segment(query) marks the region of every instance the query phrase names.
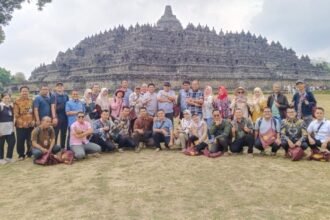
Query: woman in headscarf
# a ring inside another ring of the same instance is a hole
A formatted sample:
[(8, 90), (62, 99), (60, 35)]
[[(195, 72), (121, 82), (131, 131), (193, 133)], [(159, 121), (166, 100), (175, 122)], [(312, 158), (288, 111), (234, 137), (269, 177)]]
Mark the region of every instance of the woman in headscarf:
[(125, 91), (119, 89), (115, 91), (115, 96), (110, 102), (110, 108), (111, 116), (113, 120), (118, 119), (119, 119), (120, 114), (122, 110), (122, 109), (125, 105), (124, 99)]
[(90, 89), (86, 89), (84, 93), (84, 95), (82, 99), (81, 100), (85, 107), (86, 111), (87, 118), (88, 120), (93, 119), (97, 119), (98, 117), (97, 111), (95, 107), (95, 102), (93, 102), (92, 97), (92, 90)]
[(232, 114), (234, 113), (236, 109), (241, 109), (244, 117), (248, 119), (249, 117), (249, 108), (247, 102), (247, 97), (246, 90), (242, 87), (237, 87), (239, 88), (235, 89), (233, 101), (232, 100), (231, 106)]
[(193, 146), (198, 153), (200, 153), (208, 146), (207, 142), (208, 138), (207, 130), (208, 131), (206, 122), (204, 120), (200, 119), (199, 115), (196, 113), (194, 113), (192, 117), (192, 121), (190, 126), (189, 127), (189, 141), (191, 145), (192, 146)]
[(248, 104), (250, 108), (250, 112), (252, 113), (251, 118), (253, 123), (255, 123), (256, 122), (258, 118), (263, 116), (263, 110), (266, 106), (267, 108), (267, 101), (261, 89), (262, 88), (256, 87), (253, 91), (253, 97), (252, 99)]
[(204, 90), (204, 101), (202, 107), (203, 117), (205, 121), (206, 122), (208, 127), (211, 127), (213, 120), (212, 121), (213, 102), (213, 98), (212, 87), (208, 85), (207, 85)]
[(219, 110), (220, 113), (223, 119), (230, 119), (232, 114), (231, 115), (230, 104), (230, 98), (229, 100), (227, 89), (223, 86), (219, 86), (218, 91), (218, 96), (215, 96), (214, 99), (214, 108)]
[(190, 110), (184, 110), (183, 113), (183, 117), (179, 123), (179, 126), (175, 129), (174, 134), (174, 142), (176, 146), (181, 146), (181, 147), (183, 151), (186, 147), (186, 144), (188, 140), (189, 128), (192, 122)]

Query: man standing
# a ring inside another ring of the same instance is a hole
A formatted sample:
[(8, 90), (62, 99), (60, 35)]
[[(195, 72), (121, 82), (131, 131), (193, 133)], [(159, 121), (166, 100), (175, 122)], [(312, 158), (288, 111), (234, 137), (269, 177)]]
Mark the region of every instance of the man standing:
[(271, 109), (267, 107), (263, 109), (263, 117), (261, 117), (256, 121), (255, 128), (255, 147), (259, 150), (262, 155), (264, 155), (264, 151), (267, 147), (271, 146), (271, 155), (275, 157), (276, 153), (280, 147), (281, 142), (280, 139), (280, 124), (277, 119), (273, 118), (272, 116)]
[(124, 105), (127, 106), (129, 105), (129, 96), (134, 92), (129, 88), (128, 87), (128, 81), (126, 80), (122, 80), (121, 83), (121, 87), (118, 89), (124, 91), (125, 93), (123, 100), (124, 100)]
[(188, 109), (187, 103), (186, 101), (189, 95), (190, 89), (190, 82), (188, 81), (184, 81), (182, 85), (182, 89), (179, 90), (178, 100), (177, 102), (180, 107), (180, 119), (184, 118), (183, 117), (183, 112), (187, 109)]
[(286, 96), (281, 93), (281, 85), (278, 83), (274, 83), (273, 86), (273, 94), (269, 96), (267, 102), (267, 106), (271, 109), (272, 113), (272, 116), (278, 120), (280, 122), (284, 119), (286, 118), (286, 109), (288, 108), (289, 104)]
[(54, 126), (55, 132), (55, 144), (57, 144), (57, 141), (59, 133), (61, 133), (60, 138), (60, 145), (64, 150), (65, 146), (67, 129), (68, 125), (68, 121), (65, 109), (66, 104), (69, 100), (69, 99), (68, 95), (64, 92), (64, 88), (63, 83), (60, 82), (56, 84), (56, 90), (52, 97), (52, 111), (55, 111), (58, 122), (56, 126)]
[(51, 125), (51, 118), (47, 116), (46, 116), (42, 118), (41, 124), (32, 131), (32, 153), (35, 159), (37, 159), (41, 158), (43, 154), (49, 152), (47, 151), (51, 151), (54, 155), (61, 151), (61, 147), (57, 145), (55, 145), (55, 132), (52, 126)]
[(133, 133), (133, 139), (136, 145), (136, 152), (140, 152), (141, 148), (139, 145), (140, 142), (142, 142), (148, 146), (152, 146), (153, 144), (152, 133), (153, 121), (153, 117), (149, 116), (145, 107), (141, 107), (139, 116), (136, 120), (134, 124)]
[(165, 142), (165, 147), (168, 148), (169, 148), (170, 143), (174, 142), (173, 141), (173, 125), (171, 120), (165, 117), (165, 111), (161, 109), (157, 111), (157, 117), (153, 124), (153, 138), (155, 143), (156, 149), (156, 151), (160, 151), (161, 150), (161, 146), (160, 144), (161, 142)]
[[(14, 107), (13, 109), (14, 113), (16, 130), (17, 142), (17, 148), (18, 160), (24, 160), (26, 156), (31, 157), (32, 156), (31, 147), (31, 134), (35, 123), (33, 111), (33, 100), (29, 96), (29, 87), (23, 85), (20, 89), (20, 96), (14, 103)], [(27, 146), (27, 148), (25, 152), (25, 142)]]
[(41, 86), (39, 95), (35, 97), (34, 104), (34, 115), (36, 123), (36, 125), (40, 125), (40, 121), (43, 117), (47, 116), (53, 119), (52, 120), (53, 125), (55, 125), (57, 124), (57, 120), (55, 111), (53, 109), (52, 111), (51, 105), (53, 104), (51, 98), (49, 94), (49, 90), (48, 86), (44, 85), (42, 86)]
[(298, 89), (298, 90), (294, 95), (292, 101), (295, 109), (297, 113), (297, 118), (299, 119), (303, 119), (305, 122), (306, 126), (307, 126), (312, 122), (313, 118), (313, 109), (316, 105), (316, 101), (314, 96), (312, 92), (308, 91), (306, 91), (305, 86), (305, 84), (303, 80), (297, 80), (296, 85)]
[(158, 107), (157, 94), (155, 92), (155, 84), (151, 83), (149, 84), (148, 85), (148, 92), (144, 95), (142, 103), (147, 109), (148, 115), (154, 117), (156, 114)]
[(231, 125), (227, 120), (223, 119), (218, 109), (214, 110), (213, 109), (212, 117), (213, 115), (213, 121), (212, 125), (210, 129), (210, 135), (214, 137), (214, 141), (210, 147), (210, 152), (213, 153), (221, 151), (222, 152), (227, 156), (228, 154), (228, 147), (231, 141)]
[(65, 111), (68, 118), (68, 129), (67, 148), (70, 149), (69, 143), (71, 128), (70, 130), (71, 125), (75, 122), (78, 114), (78, 112), (85, 112), (85, 106), (79, 99), (79, 92), (75, 89), (73, 89), (71, 95), (71, 100), (67, 101), (65, 107)]
[(174, 118), (173, 109), (173, 105), (175, 101), (176, 97), (175, 98), (175, 93), (172, 89), (171, 91), (171, 86), (169, 82), (165, 82), (164, 85), (163, 90), (161, 90), (159, 91), (157, 96), (158, 104), (158, 109), (163, 109), (165, 113), (165, 117), (170, 119), (172, 122), (173, 124), (173, 116)]
[(79, 111), (76, 115), (77, 120), (71, 125), (70, 130), (71, 135), (70, 136), (70, 147), (73, 152), (76, 159), (84, 159), (86, 156), (86, 154), (92, 154), (96, 157), (99, 157), (99, 153), (101, 152), (101, 147), (98, 145), (94, 143), (89, 142), (89, 137), (93, 134), (93, 130), (90, 123), (89, 122), (84, 120), (85, 116), (84, 112)]
[(234, 119), (232, 122), (232, 135), (234, 139), (234, 140), (231, 146), (231, 152), (234, 153), (239, 153), (243, 152), (243, 148), (244, 146), (248, 146), (248, 156), (254, 157), (253, 156), (253, 147), (254, 143), (253, 130), (253, 125), (250, 119), (246, 118), (243, 117), (243, 113), (241, 109), (237, 108), (234, 113)]
[(100, 92), (100, 85), (98, 84), (93, 84), (92, 89), (92, 95), (91, 93), (92, 102), (95, 103), (98, 96)]
[(193, 82), (192, 80), (191, 90), (188, 94), (188, 98), (186, 100), (187, 106), (190, 111), (192, 115), (196, 113), (202, 118), (202, 106), (204, 101), (204, 97), (203, 92), (199, 90), (199, 82), (198, 80), (194, 80)]
[(308, 127), (307, 131), (308, 131), (309, 136), (308, 138), (311, 148), (317, 151), (319, 147), (326, 150), (330, 151), (330, 122), (329, 120), (325, 120), (324, 115), (324, 109), (321, 107), (317, 107), (315, 111), (315, 114), (316, 120), (312, 121)]

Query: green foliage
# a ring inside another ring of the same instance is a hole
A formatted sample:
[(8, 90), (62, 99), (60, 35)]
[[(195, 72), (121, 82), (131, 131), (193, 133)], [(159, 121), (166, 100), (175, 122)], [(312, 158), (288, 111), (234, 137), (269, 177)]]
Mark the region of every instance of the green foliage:
[[(3, 31), (2, 27), (9, 24), (10, 20), (12, 19), (12, 15), (15, 9), (21, 9), (21, 5), (26, 1), (29, 3), (33, 1), (34, 0), (1, 0), (0, 5), (0, 44), (4, 41), (5, 37), (4, 31)], [(39, 10), (43, 10), (42, 9), (46, 3), (49, 3), (53, 0), (37, 0), (36, 5), (37, 5)]]
[(322, 61), (324, 62), (316, 64), (316, 68), (317, 67), (321, 68), (325, 70), (330, 74), (330, 64), (326, 62)]
[(22, 83), (26, 81), (26, 79), (24, 73), (18, 72), (12, 77), (12, 82), (17, 83)]
[(0, 91), (3, 91), (3, 86), (11, 82), (11, 75), (10, 71), (9, 71), (4, 68), (1, 68), (0, 66)]

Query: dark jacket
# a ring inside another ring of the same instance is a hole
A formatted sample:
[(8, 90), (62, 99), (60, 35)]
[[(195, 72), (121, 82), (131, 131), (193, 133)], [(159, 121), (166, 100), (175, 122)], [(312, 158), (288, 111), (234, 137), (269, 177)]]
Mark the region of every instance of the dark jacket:
[[(289, 104), (286, 96), (281, 93), (279, 93), (277, 97), (277, 100), (280, 106), (279, 105), (279, 110), (281, 118), (284, 119), (286, 118), (286, 111), (289, 106)], [(273, 94), (269, 96), (267, 102), (267, 106), (271, 109), (273, 104), (275, 99), (274, 94)]]
[[(306, 101), (302, 102), (302, 116), (312, 116), (313, 112), (313, 108), (315, 107), (317, 102), (316, 101), (314, 96), (312, 92), (306, 91), (305, 97), (304, 100), (307, 100), (309, 102), (307, 106), (305, 103), (305, 102)], [(298, 111), (298, 106), (300, 97), (298, 92), (294, 94), (292, 101), (293, 101), (295, 110)]]

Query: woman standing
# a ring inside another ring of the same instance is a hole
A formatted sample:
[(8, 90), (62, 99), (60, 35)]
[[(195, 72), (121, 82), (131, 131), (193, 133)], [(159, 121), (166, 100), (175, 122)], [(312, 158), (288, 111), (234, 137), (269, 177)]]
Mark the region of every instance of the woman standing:
[(98, 111), (102, 112), (100, 111), (104, 110), (109, 110), (110, 106), (110, 101), (108, 95), (108, 89), (106, 88), (102, 88), (101, 91), (98, 96), (96, 100), (96, 104)]
[(86, 110), (86, 112), (85, 112), (87, 116), (86, 118), (88, 121), (97, 119), (99, 118), (98, 111), (97, 113), (95, 102), (93, 102), (92, 97), (92, 90), (90, 89), (86, 89), (84, 93), (84, 95), (81, 101), (84, 105)]
[(235, 115), (232, 113), (234, 113), (236, 109), (241, 109), (244, 117), (248, 119), (249, 117), (249, 107), (247, 103), (247, 95), (245, 90), (243, 87), (239, 87), (235, 90), (234, 95), (235, 96), (232, 103), (231, 104), (232, 115)]
[(266, 106), (267, 108), (267, 101), (261, 89), (262, 88), (256, 87), (253, 92), (253, 97), (251, 102), (248, 102), (248, 104), (250, 108), (250, 112), (252, 113), (251, 118), (253, 123), (255, 123), (256, 122), (258, 118), (263, 116), (263, 110)]
[(110, 108), (111, 116), (113, 120), (119, 119), (120, 115), (121, 112), (124, 106), (124, 99), (125, 92), (123, 90), (117, 89), (115, 93), (115, 97), (110, 101)]
[(232, 114), (231, 115), (230, 104), (231, 104), (229, 99), (227, 89), (223, 86), (219, 86), (218, 91), (218, 96), (216, 97), (214, 97), (214, 108), (219, 110), (220, 113), (223, 119), (230, 119)]
[[(2, 95), (1, 93), (1, 98), (2, 102), (0, 102), (0, 164), (4, 164), (14, 162), (16, 161), (12, 158), (13, 156), (13, 152), (16, 140), (14, 133), (14, 125), (13, 108), (10, 104), (10, 95), (7, 93), (3, 93)], [(8, 148), (6, 158), (4, 161), (4, 146), (5, 142), (7, 142)]]
[(210, 127), (211, 127), (213, 120), (212, 120), (213, 102), (213, 98), (212, 87), (208, 85), (208, 86), (205, 87), (204, 92), (204, 100), (202, 108), (203, 116), (204, 120), (209, 128)]

